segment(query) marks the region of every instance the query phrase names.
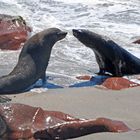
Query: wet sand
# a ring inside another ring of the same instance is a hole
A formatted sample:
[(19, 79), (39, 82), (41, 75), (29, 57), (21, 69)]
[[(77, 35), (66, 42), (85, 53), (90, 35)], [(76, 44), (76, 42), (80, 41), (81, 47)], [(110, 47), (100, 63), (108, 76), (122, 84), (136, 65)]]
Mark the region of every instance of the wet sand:
[[(12, 102), (23, 103), (29, 105), (41, 107), (47, 110), (51, 110), (60, 111), (70, 114), (77, 117), (82, 118), (94, 119), (100, 117), (104, 117), (116, 120), (118, 120), (122, 121), (130, 127), (130, 128), (135, 129), (139, 129), (140, 127), (140, 87), (122, 90), (120, 91), (105, 90), (99, 89), (92, 87), (88, 87), (90, 88), (71, 88), (59, 89), (49, 90), (43, 93), (27, 92), (22, 94), (14, 95), (8, 95), (11, 99), (12, 97)], [(136, 131), (138, 132), (116, 133), (103, 133), (93, 134), (82, 137), (77, 138), (74, 140), (106, 140), (110, 139), (115, 140), (139, 140), (140, 136), (140, 130)]]

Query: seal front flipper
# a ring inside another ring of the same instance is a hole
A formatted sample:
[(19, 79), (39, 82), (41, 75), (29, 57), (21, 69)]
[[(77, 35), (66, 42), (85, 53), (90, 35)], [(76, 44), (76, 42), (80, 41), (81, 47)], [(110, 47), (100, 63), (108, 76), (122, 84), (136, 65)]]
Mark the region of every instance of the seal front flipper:
[(98, 72), (95, 74), (101, 75), (105, 75), (105, 70), (100, 68), (99, 72)]
[(41, 77), (42, 82), (42, 86), (45, 86), (46, 82), (47, 84), (46, 73), (44, 72)]

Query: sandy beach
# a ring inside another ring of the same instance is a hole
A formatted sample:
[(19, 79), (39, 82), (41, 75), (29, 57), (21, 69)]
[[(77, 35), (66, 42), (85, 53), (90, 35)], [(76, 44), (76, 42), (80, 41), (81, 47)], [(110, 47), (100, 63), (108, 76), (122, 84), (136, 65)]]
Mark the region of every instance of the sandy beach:
[[(39, 92), (31, 91), (19, 94), (5, 95), (11, 99), (10, 103), (19, 103), (43, 108), (45, 110), (60, 111), (74, 116), (78, 118), (96, 119), (97, 118), (103, 117), (124, 122), (127, 126), (133, 130), (138, 130), (136, 131), (131, 131), (124, 133), (98, 133), (76, 138), (75, 140), (138, 140), (140, 139), (140, 77), (131, 77), (131, 74), (139, 74), (140, 70), (135, 73), (133, 69), (137, 71), (140, 67), (139, 65), (134, 65), (133, 61), (129, 61), (129, 56), (125, 62), (129, 62), (125, 69), (128, 69), (132, 67), (132, 73), (119, 73), (125, 70), (119, 71), (125, 63), (121, 63), (122, 55), (120, 55), (120, 61), (117, 61), (119, 66), (119, 70), (115, 68), (118, 71), (114, 74), (114, 70), (107, 70), (110, 73), (113, 72), (112, 76), (119, 76), (119, 77), (114, 78), (102, 86), (113, 88), (119, 86), (115, 89), (128, 88), (121, 90), (109, 90), (93, 87), (93, 85), (97, 85), (99, 78), (95, 78), (100, 66), (98, 63), (103, 61), (106, 56), (108, 64), (101, 64), (102, 71), (105, 72), (108, 66), (113, 69), (111, 62), (119, 58), (120, 51), (111, 53), (112, 51), (103, 50), (103, 58), (97, 62), (96, 58), (102, 56), (102, 55), (96, 56), (97, 52), (93, 52), (91, 47), (87, 48), (72, 32), (73, 29), (85, 29), (110, 38), (107, 42), (113, 41), (120, 46), (135, 56), (134, 62), (140, 63), (140, 51), (140, 44), (134, 44), (134, 43), (139, 43), (140, 35), (140, 4), (139, 0), (79, 0), (75, 1), (69, 0), (29, 0), (0, 0), (0, 10), (3, 15), (8, 14), (15, 17), (9, 25), (9, 19), (1, 28), (1, 49), (7, 49), (7, 51), (0, 50), (0, 77), (9, 73), (15, 67), (21, 50), (13, 51), (9, 51), (9, 48), (15, 50), (22, 46), (22, 41), (16, 47), (20, 37), (24, 40), (33, 35), (45, 29), (56, 27), (68, 33), (65, 39), (57, 43), (52, 49), (50, 60), (48, 58), (49, 64), (46, 73), (46, 79), (49, 84), (41, 88), (46, 92)], [(87, 87), (73, 88), (60, 88), (60, 87), (66, 87), (75, 85), (79, 86), (79, 79), (75, 78), (80, 75), (89, 75), (94, 77), (95, 82), (88, 81), (88, 78), (85, 85), (84, 78), (81, 85)], [(18, 117), (18, 113), (25, 119), (23, 120), (29, 120), (23, 117), (23, 110), (20, 108), (19, 112), (16, 114), (18, 119), (15, 119), (17, 122), (22, 119)], [(10, 82), (6, 78), (6, 82), (13, 84), (14, 90), (19, 88), (18, 83)], [(31, 69), (31, 73), (38, 74), (37, 67)], [(36, 63), (30, 63), (33, 64), (40, 64), (39, 69), (41, 69), (40, 62), (47, 59), (42, 59)], [(23, 63), (25, 66), (22, 71), (26, 73), (26, 69), (30, 64), (26, 65)], [(59, 89), (49, 89), (45, 91), (45, 88), (57, 88), (59, 85)], [(20, 25), (24, 25), (24, 29), (19, 30)], [(36, 60), (41, 56), (45, 56), (47, 55), (42, 55), (36, 51), (39, 56)], [(3, 95), (2, 101), (8, 100)], [(35, 80), (42, 78), (42, 71), (40, 76)], [(9, 113), (8, 119), (11, 120), (11, 114)], [(27, 83), (30, 78), (27, 73)], [(123, 74), (126, 79), (120, 79)], [(28, 112), (25, 108), (25, 113), (28, 117)], [(21, 87), (25, 84), (20, 81)], [(1, 122), (0, 128), (4, 130)], [(0, 131), (0, 133), (5, 134), (6, 129), (4, 132)], [(20, 71), (18, 75), (23, 75)], [(139, 86), (139, 87), (131, 88), (133, 86)], [(18, 30), (13, 29), (17, 26)], [(117, 57), (116, 57), (112, 54), (117, 54)], [(6, 118), (5, 112), (2, 112)], [(37, 57), (29, 57), (33, 59)], [(132, 81), (137, 82), (137, 84), (132, 82)], [(23, 24), (16, 24), (20, 22)], [(5, 26), (5, 33), (3, 30)], [(23, 90), (27, 88), (20, 88)], [(18, 129), (22, 128), (21, 125)], [(27, 24), (26, 28), (25, 20)]]
[[(12, 102), (21, 103), (34, 106), (41, 107), (44, 109), (48, 110), (52, 110), (61, 111), (72, 115), (81, 118), (95, 119), (99, 117), (104, 117), (108, 118), (122, 121), (130, 127), (130, 128), (135, 129), (139, 129), (140, 127), (140, 121), (139, 117), (140, 111), (140, 104), (139, 100), (140, 96), (139, 91), (140, 91), (140, 87), (122, 90), (120, 91), (104, 90), (92, 87), (88, 87), (90, 88), (69, 88), (59, 89), (49, 90), (43, 93), (39, 93), (27, 92), (22, 94), (16, 95), (8, 95), (12, 100)], [(115, 140), (139, 140), (140, 136), (140, 130), (136, 131), (138, 132), (116, 133), (103, 133), (93, 134), (82, 137), (77, 138), (77, 140), (93, 140), (95, 139), (106, 140), (110, 139)]]

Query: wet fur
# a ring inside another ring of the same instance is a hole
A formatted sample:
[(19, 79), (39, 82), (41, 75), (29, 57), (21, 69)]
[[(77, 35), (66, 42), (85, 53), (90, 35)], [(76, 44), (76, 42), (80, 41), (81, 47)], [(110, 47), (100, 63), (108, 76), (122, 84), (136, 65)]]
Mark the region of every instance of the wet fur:
[(87, 30), (79, 29), (78, 30), (74, 29), (73, 31), (73, 35), (81, 42), (87, 47), (91, 48), (94, 51), (97, 62), (100, 70), (98, 74), (100, 75), (104, 75), (107, 73), (111, 74), (113, 76), (119, 76), (135, 74), (139, 74), (140, 72), (140, 59), (136, 57), (121, 47), (113, 41), (109, 39), (102, 37), (102, 36), (95, 33)]
[(25, 44), (19, 56), (18, 62), (17, 64), (11, 73), (7, 75), (0, 78), (0, 94), (10, 93), (17, 93), (21, 92), (25, 90), (35, 83), (40, 77), (45, 83), (45, 72), (48, 65), (49, 60), (51, 53), (52, 48), (54, 44), (58, 41), (62, 39), (66, 36), (66, 33), (56, 28), (51, 28), (38, 33), (29, 39)]

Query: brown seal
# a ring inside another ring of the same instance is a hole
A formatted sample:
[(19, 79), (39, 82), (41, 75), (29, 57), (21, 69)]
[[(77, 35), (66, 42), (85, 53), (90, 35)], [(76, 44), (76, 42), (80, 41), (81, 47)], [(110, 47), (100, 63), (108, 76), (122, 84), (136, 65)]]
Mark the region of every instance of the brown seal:
[(67, 33), (60, 30), (56, 28), (51, 28), (46, 30), (45, 30), (36, 34), (32, 37), (25, 43), (21, 52), (19, 56), (18, 62), (17, 64), (11, 73), (7, 75), (0, 78), (0, 94), (4, 94), (8, 93), (8, 94), (21, 92), (25, 90), (35, 83), (40, 77), (45, 83), (45, 72), (48, 65), (49, 60), (52, 48), (56, 42), (62, 39), (66, 36)]

